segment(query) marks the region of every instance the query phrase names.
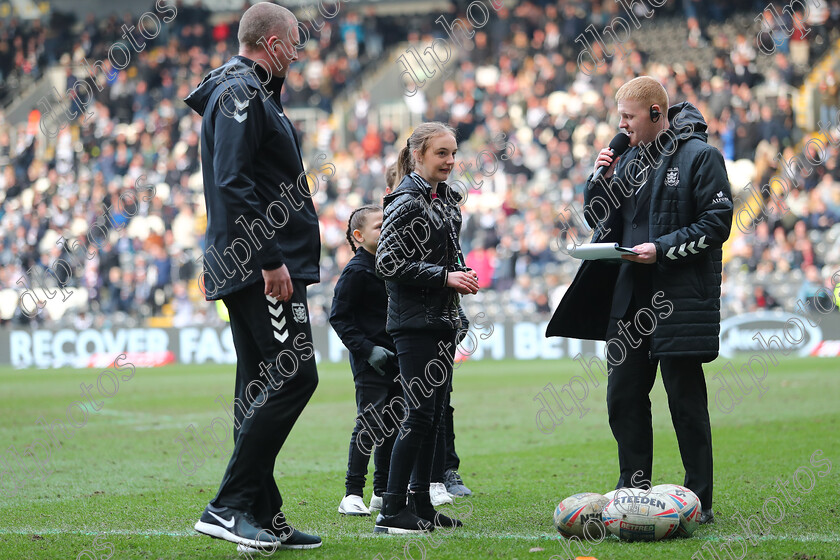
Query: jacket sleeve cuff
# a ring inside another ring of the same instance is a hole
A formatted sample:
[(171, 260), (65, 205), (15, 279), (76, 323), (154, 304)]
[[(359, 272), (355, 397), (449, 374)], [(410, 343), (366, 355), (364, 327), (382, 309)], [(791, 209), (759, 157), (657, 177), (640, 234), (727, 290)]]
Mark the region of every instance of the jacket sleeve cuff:
[(284, 262), (281, 260), (273, 260), (262, 263), (261, 268), (263, 270), (267, 270), (269, 271), (277, 269), (283, 266)]
[(653, 243), (655, 247), (656, 251), (656, 262), (661, 262), (663, 257), (663, 253), (662, 248), (659, 242), (658, 241), (654, 241)]
[(448, 279), (448, 270), (446, 269), (444, 269), (443, 279), (443, 283), (442, 286), (445, 287), (446, 287)]
[(375, 346), (373, 343), (368, 340), (364, 340), (361, 345), (359, 352), (365, 361), (369, 359)]

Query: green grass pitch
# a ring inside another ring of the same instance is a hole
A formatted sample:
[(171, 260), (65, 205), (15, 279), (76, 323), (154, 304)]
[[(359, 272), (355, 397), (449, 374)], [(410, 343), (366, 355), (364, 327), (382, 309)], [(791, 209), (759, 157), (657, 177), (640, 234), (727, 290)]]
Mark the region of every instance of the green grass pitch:
[[(577, 362), (561, 360), (524, 362), (468, 362), (456, 370), (453, 398), (460, 469), (466, 484), (473, 489), (463, 530), (429, 539), (373, 535), (371, 518), (344, 518), (336, 512), (342, 494), (349, 436), (354, 420), (353, 385), (348, 365), (321, 365), (319, 387), (279, 456), (275, 472), (290, 522), (325, 539), (322, 548), (310, 551), (279, 551), (273, 556), (335, 559), (457, 559), (474, 558), (563, 559), (567, 557), (551, 521), (554, 506), (573, 492), (611, 490), (617, 478), (616, 448), (605, 417), (605, 383), (592, 390), (585, 404), (592, 409), (582, 418), (570, 416), (550, 435), (538, 431), (534, 396), (550, 381), (558, 389), (574, 375), (583, 375)], [(182, 445), (174, 440), (191, 424), (201, 430), (224, 411), (214, 400), (221, 394), (229, 401), (233, 386), (232, 366), (205, 365), (140, 369), (69, 438), (61, 438), (61, 448), (53, 449), (49, 467), (55, 471), (44, 480), (30, 479), (12, 496), (7, 492), (18, 478), (15, 470), (0, 482), (0, 559), (80, 559), (237, 558), (234, 545), (196, 534), (191, 528), (217, 487), (228, 457), (229, 445), (218, 449), (188, 477), (176, 465)], [(727, 536), (742, 534), (733, 514), (758, 515), (768, 529), (746, 552), (746, 559), (840, 558), (840, 532), (837, 527), (840, 490), (840, 369), (835, 359), (789, 359), (770, 369), (763, 397), (754, 389), (728, 415), (711, 406), (715, 456), (715, 525), (700, 528), (691, 539), (631, 544), (611, 537), (592, 547), (587, 556), (606, 559), (703, 559), (728, 558), (720, 549)], [(99, 370), (16, 370), (0, 368), (0, 451), (7, 462), (13, 445), (18, 451), (47, 434), (35, 420), (63, 417), (67, 406), (81, 398), (79, 383), (95, 384)], [(652, 394), (655, 437), (654, 483), (682, 482), (682, 469), (660, 379)], [(809, 493), (787, 489), (795, 505), (785, 502), (775, 481), (790, 480), (798, 470), (800, 484), (809, 485), (808, 471), (816, 475)], [(770, 526), (762, 514), (780, 515), (772, 496), (782, 499), (784, 518)], [(813, 467), (808, 461), (818, 448), (832, 466)], [(706, 366), (707, 379), (724, 365), (720, 360)]]

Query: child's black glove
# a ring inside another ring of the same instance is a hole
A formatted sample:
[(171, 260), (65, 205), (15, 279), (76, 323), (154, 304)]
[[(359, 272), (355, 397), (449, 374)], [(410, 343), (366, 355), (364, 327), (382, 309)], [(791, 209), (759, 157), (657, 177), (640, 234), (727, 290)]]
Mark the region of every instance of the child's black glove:
[(368, 356), (367, 361), (379, 375), (383, 376), (387, 375), (384, 369), (388, 361), (396, 358), (395, 354), (388, 349), (378, 346), (374, 346), (369, 357)]

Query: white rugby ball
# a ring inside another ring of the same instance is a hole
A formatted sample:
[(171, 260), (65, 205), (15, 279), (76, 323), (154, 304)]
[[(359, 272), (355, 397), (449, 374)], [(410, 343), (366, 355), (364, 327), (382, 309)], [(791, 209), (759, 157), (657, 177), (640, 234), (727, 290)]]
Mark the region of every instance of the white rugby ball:
[(560, 534), (567, 538), (575, 536), (592, 540), (602, 540), (606, 535), (606, 531), (601, 520), (601, 512), (609, 500), (603, 495), (596, 493), (578, 493), (566, 498), (559, 503), (554, 512), (554, 524)]
[(670, 498), (679, 511), (680, 517), (680, 524), (673, 536), (684, 537), (690, 537), (699, 526), (699, 520), (702, 509), (702, 505), (697, 495), (687, 488), (676, 484), (662, 484), (653, 487), (651, 492), (657, 492), (665, 494)]
[[(618, 492), (618, 489), (614, 489), (616, 490), (613, 490), (604, 494), (604, 495), (608, 500), (612, 500), (617, 492)], [(626, 488), (622, 488), (625, 490), (626, 490)]]
[(639, 489), (620, 489), (605, 507), (602, 514), (602, 522), (610, 532), (623, 540), (632, 540), (657, 541), (668, 537), (676, 531), (680, 523), (680, 515), (672, 501), (666, 494)]

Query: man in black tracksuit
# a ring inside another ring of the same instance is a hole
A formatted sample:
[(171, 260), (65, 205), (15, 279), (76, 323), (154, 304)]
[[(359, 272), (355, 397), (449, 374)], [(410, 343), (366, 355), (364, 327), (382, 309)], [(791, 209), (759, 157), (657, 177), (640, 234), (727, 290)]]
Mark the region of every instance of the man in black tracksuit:
[(207, 219), (203, 273), (199, 281), (208, 300), (222, 299), (229, 311), (231, 329), (237, 356), (235, 396), (232, 407), (234, 419), (234, 449), (217, 495), (206, 508), (195, 528), (199, 532), (239, 544), (240, 550), (287, 548), (312, 548), (320, 545), (320, 540), (287, 526), (281, 510), (283, 502), (273, 475), (276, 457), (292, 428), (318, 383), (306, 297), (306, 286), (319, 281), (320, 234), (318, 221), (306, 182), (297, 134), (279, 102), (288, 64), (296, 58), (297, 23), (292, 13), (277, 5), (260, 3), (245, 11), (239, 29), (240, 54), (207, 75), (184, 102), (202, 116), (201, 151)]
[(639, 256), (624, 256), (622, 261), (584, 261), (549, 324), (546, 335), (610, 341), (607, 345), (608, 370), (607, 401), (610, 425), (618, 445), (620, 476), (617, 487), (648, 487), (651, 479), (653, 440), (649, 393), (660, 365), (685, 471), (685, 485), (697, 494), (703, 507), (700, 523), (711, 522), (713, 477), (711, 436), (706, 387), (702, 365), (717, 358), (719, 346), (722, 243), (729, 237), (733, 208), (723, 157), (718, 150), (707, 144), (706, 124), (699, 110), (685, 102), (668, 109), (667, 93), (653, 78), (641, 77), (624, 84), (616, 96), (622, 127), (629, 133), (631, 149), (616, 161), (608, 147), (600, 153), (595, 167), (606, 167), (605, 180), (587, 181), (584, 206), (599, 217), (589, 223), (596, 231), (592, 242), (615, 242), (634, 249)]

